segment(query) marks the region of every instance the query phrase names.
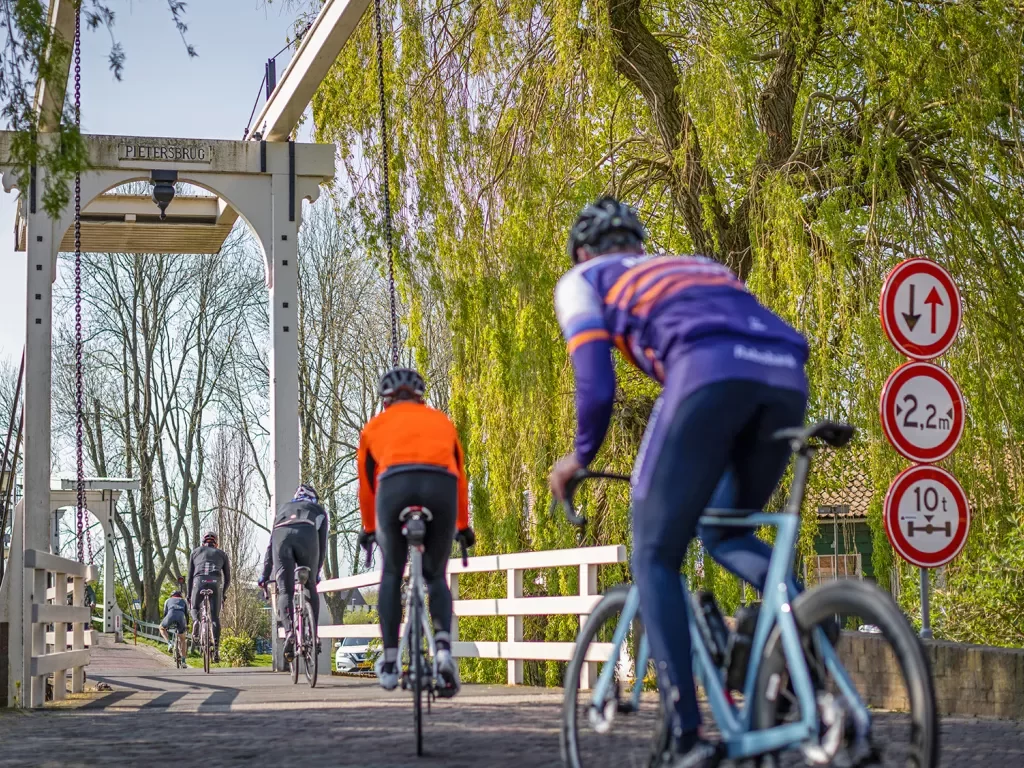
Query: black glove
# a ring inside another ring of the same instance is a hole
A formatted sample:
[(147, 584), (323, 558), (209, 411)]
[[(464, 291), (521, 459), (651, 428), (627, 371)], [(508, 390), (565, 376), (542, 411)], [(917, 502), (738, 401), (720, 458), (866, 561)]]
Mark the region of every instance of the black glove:
[(458, 531), (455, 537), (455, 541), (465, 548), (470, 549), (475, 545), (476, 541), (475, 533), (471, 527), (466, 528)]
[(376, 541), (375, 533), (362, 530), (357, 539), (359, 547), (367, 551), (371, 550)]

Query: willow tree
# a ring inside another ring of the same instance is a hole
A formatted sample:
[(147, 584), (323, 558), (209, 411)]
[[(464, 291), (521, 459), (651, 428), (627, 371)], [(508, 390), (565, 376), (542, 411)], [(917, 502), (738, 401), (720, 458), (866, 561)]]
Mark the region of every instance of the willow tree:
[[(573, 427), (572, 376), (552, 310), (552, 288), (567, 265), (564, 239), (573, 215), (586, 200), (608, 190), (636, 204), (647, 219), (655, 248), (712, 255), (730, 264), (766, 302), (802, 329), (811, 342), (812, 416), (848, 419), (861, 428), (859, 454), (877, 492), (870, 516), (876, 534), (875, 569), (883, 582), (899, 574), (880, 524), (881, 495), (901, 464), (880, 437), (876, 413), (879, 388), (899, 359), (883, 340), (877, 318), (877, 296), (885, 272), (902, 257), (921, 254), (948, 266), (964, 288), (966, 329), (944, 362), (967, 396), (969, 422), (961, 448), (947, 464), (967, 488), (976, 514), (968, 551), (946, 574), (937, 629), (948, 636), (1004, 643), (1024, 643), (1022, 550), (1001, 561), (998, 542), (1022, 533), (1020, 468), (1024, 413), (1019, 398), (1024, 372), (1014, 344), (1021, 308), (1022, 137), (1020, 118), (1024, 9), (1004, 0), (757, 0), (652, 2), (636, 0), (386, 1), (385, 63), (394, 157), (392, 187), (400, 221), (404, 290), (413, 308), (426, 291), (442, 295), (453, 336), (451, 408), (465, 438), (473, 478), (473, 509), (483, 545), (497, 551), (572, 542), (572, 533), (550, 520), (541, 505), (524, 515), (522, 491), (543, 500), (546, 467), (569, 442)], [(313, 102), (318, 138), (340, 142), (360, 205), (372, 234), (381, 202), (373, 27), (360, 28)], [(631, 463), (656, 389), (629, 371), (621, 371), (620, 408), (599, 464), (625, 468)], [(595, 503), (593, 539), (627, 541), (625, 498), (610, 488)], [(983, 595), (987, 620), (972, 620), (966, 607)], [(815, 483), (838, 482), (822, 472)]]

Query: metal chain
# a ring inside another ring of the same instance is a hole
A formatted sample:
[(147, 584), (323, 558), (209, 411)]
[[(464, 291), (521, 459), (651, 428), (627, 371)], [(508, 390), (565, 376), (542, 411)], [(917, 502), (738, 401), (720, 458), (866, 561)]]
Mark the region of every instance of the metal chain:
[[(84, 405), (83, 367), (81, 272), (81, 175), (79, 171), (75, 178), (75, 209), (74, 230), (75, 252), (75, 345), (76, 367), (76, 435), (77, 485), (77, 553), (79, 562), (84, 562), (84, 534), (85, 494), (83, 442), (84, 436), (83, 413)], [(77, 3), (74, 49), (74, 103), (76, 128), (81, 131), (81, 3)]]
[(393, 235), (389, 177), (390, 157), (390, 150), (387, 127), (387, 116), (384, 69), (384, 49), (382, 27), (382, 0), (375, 0), (375, 19), (377, 43), (377, 56), (380, 111), (380, 127), (382, 150), (383, 195), (385, 236), (388, 254), (388, 273), (390, 300), (391, 338), (391, 350), (392, 366), (397, 368), (399, 361), (398, 321), (395, 275)]

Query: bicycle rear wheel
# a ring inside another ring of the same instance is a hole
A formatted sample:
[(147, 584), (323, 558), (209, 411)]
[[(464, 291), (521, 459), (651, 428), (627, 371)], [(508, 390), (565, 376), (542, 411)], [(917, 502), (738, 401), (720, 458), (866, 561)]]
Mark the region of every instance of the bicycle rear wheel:
[(204, 620), (201, 627), (201, 636), (203, 664), (204, 672), (209, 673), (211, 668), (212, 654), (212, 628), (208, 620)]
[[(847, 580), (827, 583), (803, 593), (792, 601), (793, 615), (802, 632), (808, 632), (805, 648), (817, 691), (819, 716), (825, 708), (842, 716), (845, 724), (835, 764), (870, 764), (890, 768), (937, 768), (939, 760), (939, 725), (930, 665), (915, 632), (890, 595), (870, 582)], [(834, 615), (877, 627), (880, 632), (847, 637), (846, 642), (871, 643), (872, 670), (866, 673), (846, 670), (846, 676), (862, 702), (872, 708), (868, 741), (859, 743), (852, 715), (854, 711), (836, 675), (824, 665), (819, 647), (821, 633), (809, 631)], [(758, 674), (753, 722), (757, 729), (770, 728), (784, 718), (798, 718), (800, 706), (789, 685), (789, 674), (777, 626), (770, 636)], [(868, 693), (868, 678), (886, 677), (888, 692), (885, 700), (873, 701)], [(898, 714), (876, 711), (887, 706), (902, 711)], [(768, 756), (761, 764), (778, 764), (774, 756)]]
[(425, 665), (423, 659), (423, 645), (421, 617), (422, 605), (417, 596), (410, 602), (413, 609), (407, 619), (411, 624), (411, 641), (409, 657), (409, 667), (412, 684), (414, 715), (414, 722), (417, 756), (422, 756), (423, 752), (422, 739), (422, 712), (423, 672)]
[(311, 688), (315, 688), (318, 677), (317, 652), (317, 644), (315, 634), (315, 625), (312, 614), (312, 606), (306, 602), (303, 607), (303, 625), (302, 654), (305, 677)]
[(295, 611), (293, 622), (293, 648), (292, 657), (289, 663), (290, 673), (293, 685), (298, 683), (298, 670), (301, 655), (300, 650), (302, 622), (300, 611)]
[[(629, 585), (618, 585), (607, 591), (578, 635), (574, 654), (565, 676), (561, 734), (561, 747), (563, 762), (569, 768), (599, 768), (603, 766), (636, 768), (658, 764), (668, 747), (670, 731), (654, 681), (654, 672), (649, 661), (647, 670), (632, 670), (630, 660), (635, 664), (644, 630), (638, 613), (619, 651), (619, 664), (615, 665), (613, 711), (607, 732), (599, 733), (592, 724), (590, 714), (592, 697), (589, 691), (579, 689), (585, 663), (589, 668), (593, 686), (606, 663), (587, 662), (587, 651), (595, 644), (610, 643), (625, 606), (629, 590)], [(638, 709), (631, 712), (631, 700), (637, 673), (650, 680), (647, 686), (653, 690), (642, 692)]]

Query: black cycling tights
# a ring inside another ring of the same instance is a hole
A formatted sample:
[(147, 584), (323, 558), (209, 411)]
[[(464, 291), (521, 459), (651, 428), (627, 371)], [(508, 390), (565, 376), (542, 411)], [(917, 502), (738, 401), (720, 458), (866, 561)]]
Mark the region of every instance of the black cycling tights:
[(378, 606), (383, 648), (398, 648), (402, 613), (401, 594), (402, 578), (408, 554), (408, 544), (401, 532), (400, 512), (407, 506), (416, 505), (428, 508), (434, 517), (428, 524), (422, 566), (429, 599), (429, 608), (435, 632), (450, 632), (452, 616), (452, 599), (446, 576), (447, 564), (455, 535), (457, 498), (457, 479), (448, 473), (419, 470), (396, 471), (392, 469), (380, 476), (376, 495), (377, 537), (384, 559)]

